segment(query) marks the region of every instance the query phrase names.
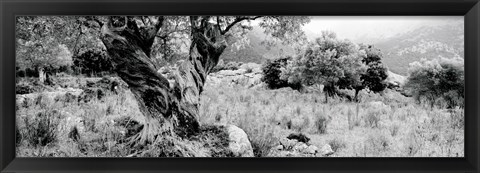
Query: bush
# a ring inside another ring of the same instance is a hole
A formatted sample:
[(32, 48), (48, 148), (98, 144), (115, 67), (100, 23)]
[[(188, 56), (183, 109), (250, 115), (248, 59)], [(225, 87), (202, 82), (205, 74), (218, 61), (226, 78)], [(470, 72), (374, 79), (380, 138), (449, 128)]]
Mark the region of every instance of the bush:
[(367, 126), (374, 127), (378, 127), (378, 126), (380, 119), (381, 114), (381, 110), (374, 108), (375, 109), (370, 109), (365, 117), (365, 123)]
[(107, 73), (113, 70), (113, 68), (111, 61), (104, 50), (89, 50), (73, 57), (73, 61), (74, 65), (75, 66), (77, 71), (83, 74), (85, 74), (89, 76), (95, 76), (100, 74), (101, 73)]
[(390, 145), (390, 141), (388, 137), (382, 133), (378, 132), (372, 134), (371, 134), (370, 134), (366, 140), (366, 144), (370, 146), (369, 147), (373, 153), (371, 154), (378, 154), (378, 152), (386, 151), (389, 147)]
[(15, 90), (16, 90), (16, 94), (27, 94), (35, 92), (35, 88), (30, 85), (26, 83), (19, 83), (18, 85), (17, 83)]
[(249, 134), (250, 141), (253, 149), (254, 156), (257, 157), (267, 157), (271, 150), (278, 141), (278, 138), (275, 137), (272, 132), (268, 132), (268, 130), (272, 130), (271, 128), (265, 127), (257, 131), (256, 135), (251, 135)]
[(60, 113), (55, 110), (46, 110), (39, 113), (32, 118), (26, 118), (24, 119), (26, 127), (26, 132), (23, 137), (32, 145), (35, 146), (41, 145), (39, 146), (45, 146), (57, 140), (57, 128), (59, 123), (60, 117)]
[[(464, 60), (461, 58), (445, 59), (447, 58), (439, 58), (441, 59), (427, 60), (423, 58), (421, 62), (415, 62), (410, 64), (409, 72), (409, 76), (404, 87), (407, 90), (412, 94), (418, 103), (423, 101), (427, 103), (432, 107), (438, 103), (442, 104), (445, 103), (448, 108), (453, 108), (456, 106), (464, 107)], [(438, 99), (442, 99), (445, 101), (438, 101)]]
[(293, 89), (297, 90), (301, 89), (302, 85), (298, 82), (299, 83), (289, 83), (287, 79), (281, 79), (281, 72), (282, 74), (281, 68), (285, 68), (287, 64), (287, 61), (293, 59), (290, 57), (283, 57), (285, 58), (281, 58), (273, 60), (268, 60), (262, 67), (262, 69), (263, 75), (261, 80), (267, 84), (268, 88), (272, 89), (276, 89), (286, 87), (290, 87)]
[(341, 149), (346, 147), (346, 142), (343, 140), (337, 139), (339, 138), (335, 138), (331, 140), (328, 143), (331, 147), (334, 152), (336, 152), (340, 150)]
[(325, 117), (327, 116), (321, 115), (320, 116), (319, 115), (315, 121), (315, 127), (318, 133), (323, 134), (327, 132), (327, 125), (330, 121), (330, 118)]

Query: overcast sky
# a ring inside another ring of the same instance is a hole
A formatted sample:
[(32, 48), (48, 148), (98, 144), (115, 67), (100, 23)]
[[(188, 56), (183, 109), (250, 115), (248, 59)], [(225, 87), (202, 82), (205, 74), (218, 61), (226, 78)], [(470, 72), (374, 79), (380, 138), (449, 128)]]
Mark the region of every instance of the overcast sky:
[(310, 23), (304, 26), (305, 31), (316, 34), (320, 34), (322, 30), (328, 30), (336, 32), (338, 37), (343, 38), (347, 38), (355, 42), (374, 42), (379, 39), (386, 38), (415, 29), (422, 26), (431, 26), (442, 25), (461, 22), (462, 24), (464, 20), (463, 16), (316, 16), (312, 18)]

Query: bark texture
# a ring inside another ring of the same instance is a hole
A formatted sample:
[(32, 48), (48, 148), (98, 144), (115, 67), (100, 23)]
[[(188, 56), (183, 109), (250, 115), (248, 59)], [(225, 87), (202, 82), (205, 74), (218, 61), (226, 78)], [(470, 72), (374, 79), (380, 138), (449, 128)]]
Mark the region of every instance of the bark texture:
[(138, 136), (134, 140), (141, 143), (152, 142), (160, 135), (175, 135), (186, 136), (194, 134), (199, 131), (198, 111), (199, 97), (201, 93), (208, 74), (218, 62), (219, 57), (227, 45), (225, 41), (217, 28), (208, 22), (208, 17), (191, 17), (191, 31), (192, 42), (190, 50), (190, 58), (182, 63), (176, 75), (176, 80), (172, 88), (167, 79), (157, 72), (158, 68), (150, 56), (153, 43), (157, 33), (161, 27), (163, 22), (163, 17), (144, 17), (140, 16), (130, 17), (120, 17), (110, 17), (107, 23), (102, 26), (102, 34), (101, 38), (113, 63), (115, 70), (119, 77), (126, 82), (137, 100), (141, 112), (145, 117), (144, 127)]

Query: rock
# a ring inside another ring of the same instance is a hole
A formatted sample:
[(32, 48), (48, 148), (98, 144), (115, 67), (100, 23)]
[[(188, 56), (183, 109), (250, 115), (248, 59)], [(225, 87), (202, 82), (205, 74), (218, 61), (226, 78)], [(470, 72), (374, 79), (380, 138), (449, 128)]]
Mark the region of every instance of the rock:
[(321, 148), (320, 153), (325, 156), (328, 156), (334, 153), (334, 152), (329, 144), (326, 144)]
[(301, 133), (294, 133), (290, 134), (287, 138), (288, 139), (295, 139), (300, 142), (307, 143), (310, 141), (310, 138), (309, 138), (303, 134)]
[(232, 152), (234, 156), (239, 157), (254, 157), (253, 150), (253, 149), (246, 133), (241, 129), (236, 126), (232, 125), (228, 125), (225, 127), (229, 137), (229, 148)]
[(308, 148), (308, 144), (307, 146), (306, 144), (302, 142), (298, 142), (293, 148), (293, 150), (300, 152), (302, 152), (306, 149)]
[(309, 154), (313, 154), (317, 153), (318, 149), (319, 148), (313, 145), (311, 145), (309, 146), (305, 149), (305, 152)]
[(279, 145), (273, 148), (276, 150), (283, 150), (284, 149), (283, 145)]
[(280, 140), (281, 146), (282, 144), (285, 150), (289, 150), (293, 148), (296, 144), (297, 143), (299, 142), (295, 140), (291, 140), (289, 139), (284, 138)]
[(241, 75), (246, 73), (246, 70), (244, 69), (239, 69), (237, 70), (222, 70), (218, 72), (217, 71), (217, 75), (226, 76), (230, 76)]

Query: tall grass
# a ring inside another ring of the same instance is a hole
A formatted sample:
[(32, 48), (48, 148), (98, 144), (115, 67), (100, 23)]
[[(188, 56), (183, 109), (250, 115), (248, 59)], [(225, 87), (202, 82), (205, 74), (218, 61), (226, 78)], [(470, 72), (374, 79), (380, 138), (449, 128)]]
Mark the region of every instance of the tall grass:
[[(270, 156), (272, 148), (278, 145), (280, 140), (286, 138), (290, 133), (301, 132), (311, 138), (310, 144), (319, 147), (329, 144), (336, 151), (332, 156), (346, 157), (365, 156), (399, 156), (423, 157), (430, 156), (443, 157), (450, 156), (463, 157), (464, 110), (458, 109), (449, 110), (439, 107), (433, 108), (416, 104), (412, 98), (405, 97), (397, 92), (387, 90), (382, 95), (360, 91), (361, 103), (354, 103), (339, 99), (330, 99), (328, 104), (323, 103), (323, 93), (317, 91), (303, 93), (290, 89), (269, 90), (260, 88), (252, 89), (235, 85), (207, 85), (201, 97), (199, 121), (202, 125), (221, 124), (234, 124), (246, 132), (254, 149), (255, 157)], [(127, 146), (124, 140), (133, 130), (118, 125), (119, 120), (126, 117), (140, 123), (144, 121), (132, 93), (125, 89), (121, 89), (118, 94), (108, 93), (100, 99), (94, 98), (86, 102), (59, 97), (57, 102), (48, 92), (38, 93), (39, 97), (27, 98), (18, 103), (17, 118), (18, 133), (17, 144), (17, 156), (92, 157), (127, 157), (139, 151)], [(184, 148), (178, 152), (186, 152), (202, 147), (188, 141), (173, 141)], [(82, 87), (85, 79), (77, 80), (68, 83), (69, 87)], [(149, 146), (143, 150), (152, 150), (151, 157), (163, 154), (153, 152), (160, 146)], [(371, 106), (369, 102), (381, 102), (386, 105), (382, 108)], [(197, 157), (210, 151), (198, 151)], [(68, 99), (72, 101), (66, 103), (61, 99)]]

